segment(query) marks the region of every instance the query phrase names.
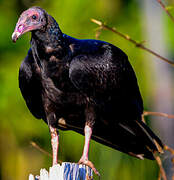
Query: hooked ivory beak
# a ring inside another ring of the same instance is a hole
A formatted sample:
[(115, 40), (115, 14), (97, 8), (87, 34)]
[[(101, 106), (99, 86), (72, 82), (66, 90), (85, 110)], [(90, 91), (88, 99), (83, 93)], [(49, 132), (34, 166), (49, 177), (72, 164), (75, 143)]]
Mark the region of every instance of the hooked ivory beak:
[(20, 33), (16, 31), (17, 32), (13, 32), (12, 37), (12, 41), (15, 43), (21, 34), (22, 33)]
[(18, 26), (18, 22), (15, 29), (15, 30), (12, 35), (12, 41), (15, 43), (20, 36), (24, 33), (25, 27), (23, 24), (19, 24)]

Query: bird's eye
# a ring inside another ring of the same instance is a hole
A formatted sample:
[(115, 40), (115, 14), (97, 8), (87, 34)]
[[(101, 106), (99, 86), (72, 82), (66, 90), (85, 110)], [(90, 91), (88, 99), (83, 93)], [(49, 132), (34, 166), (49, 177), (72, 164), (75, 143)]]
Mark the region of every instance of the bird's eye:
[(37, 16), (36, 15), (32, 15), (32, 19), (36, 20), (37, 18)]

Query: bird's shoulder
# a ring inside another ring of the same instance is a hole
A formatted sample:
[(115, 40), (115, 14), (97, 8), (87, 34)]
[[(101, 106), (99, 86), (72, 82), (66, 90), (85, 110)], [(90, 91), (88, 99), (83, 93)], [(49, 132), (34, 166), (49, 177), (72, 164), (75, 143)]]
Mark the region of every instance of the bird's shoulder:
[(69, 37), (68, 36), (69, 43), (70, 41), (69, 46), (71, 50), (72, 54), (72, 58), (70, 61), (70, 67), (69, 72), (72, 79), (75, 77), (77, 78), (78, 77), (93, 76), (95, 77), (90, 77), (94, 80), (98, 79), (103, 80), (109, 80), (110, 76), (114, 76), (112, 77), (117, 78), (123, 77), (122, 74), (127, 68), (130, 72), (132, 69), (127, 56), (122, 50), (115, 46), (111, 44), (104, 41), (89, 39), (84, 39), (80, 40)]
[[(64, 34), (64, 39), (67, 43), (69, 47), (73, 57), (80, 55), (87, 55), (92, 57), (90, 58), (99, 57), (97, 58), (103, 57), (101, 58), (109, 61), (110, 60), (116, 60), (112, 57), (117, 56), (117, 60), (120, 60), (120, 58), (127, 58), (127, 56), (121, 49), (117, 47), (112, 44), (105, 41), (98, 40), (92, 39), (78, 39), (68, 36)], [(98, 60), (99, 62), (99, 59)]]

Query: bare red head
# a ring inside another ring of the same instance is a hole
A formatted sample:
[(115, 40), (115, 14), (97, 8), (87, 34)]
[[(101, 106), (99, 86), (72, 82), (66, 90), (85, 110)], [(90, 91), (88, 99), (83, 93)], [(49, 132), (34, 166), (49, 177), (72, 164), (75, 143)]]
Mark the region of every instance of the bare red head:
[(46, 22), (45, 11), (42, 9), (38, 7), (32, 7), (22, 13), (19, 18), (14, 31), (12, 35), (12, 38), (13, 42), (16, 42), (19, 37), (23, 34), (27, 32), (35, 30), (39, 30), (43, 29), (46, 24)]

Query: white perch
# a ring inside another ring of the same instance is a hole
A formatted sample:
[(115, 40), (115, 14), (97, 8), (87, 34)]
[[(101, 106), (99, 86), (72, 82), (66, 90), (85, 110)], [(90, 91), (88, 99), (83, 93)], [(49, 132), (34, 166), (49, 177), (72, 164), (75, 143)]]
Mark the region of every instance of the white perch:
[(40, 170), (40, 174), (41, 175), (33, 177), (35, 176), (31, 174), (29, 176), (29, 180), (93, 180), (93, 173), (92, 169), (87, 166), (83, 165), (80, 165), (75, 163), (63, 162), (62, 165), (57, 164), (57, 165), (54, 166), (49, 168), (49, 173), (46, 169), (42, 169)]

